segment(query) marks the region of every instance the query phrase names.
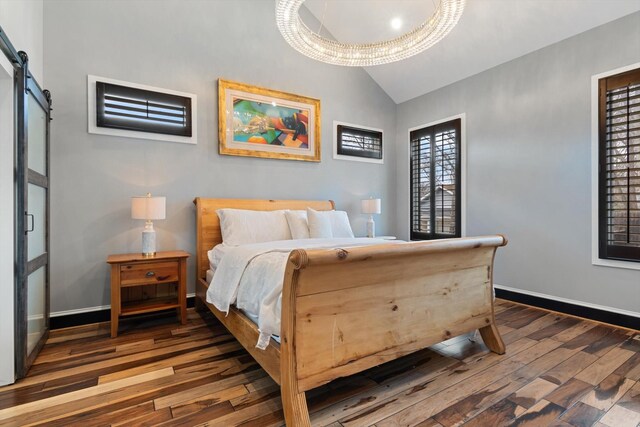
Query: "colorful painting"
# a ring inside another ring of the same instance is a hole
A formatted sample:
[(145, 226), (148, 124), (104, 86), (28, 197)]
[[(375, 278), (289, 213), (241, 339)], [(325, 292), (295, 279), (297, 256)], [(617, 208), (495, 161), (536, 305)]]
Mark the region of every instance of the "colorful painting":
[(282, 106), (278, 106), (276, 102), (266, 103), (233, 97), (233, 123), (234, 141), (255, 144), (267, 144), (306, 149), (308, 148), (308, 123), (309, 111)]
[(224, 80), (220, 79), (219, 84), (219, 144), (221, 154), (310, 161), (320, 161), (320, 100)]

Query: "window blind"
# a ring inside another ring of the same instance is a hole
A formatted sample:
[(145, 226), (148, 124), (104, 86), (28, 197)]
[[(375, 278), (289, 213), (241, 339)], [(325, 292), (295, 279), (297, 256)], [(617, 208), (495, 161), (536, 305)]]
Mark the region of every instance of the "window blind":
[(337, 125), (337, 135), (338, 143), (337, 150), (338, 154), (359, 157), (375, 159), (383, 159), (382, 144), (382, 140), (383, 136), (382, 132), (355, 128), (343, 125)]
[(191, 98), (102, 82), (96, 82), (97, 126), (165, 134), (185, 136), (190, 137), (192, 133), (191, 110)]
[(599, 226), (600, 258), (640, 261), (640, 69), (599, 80), (599, 89)]
[(433, 239), (457, 237), (461, 237), (460, 198), (461, 193), (460, 166), (461, 159), (460, 144), (460, 131), (461, 119), (451, 121), (411, 132), (410, 137), (410, 192), (411, 196), (410, 207), (411, 239)]

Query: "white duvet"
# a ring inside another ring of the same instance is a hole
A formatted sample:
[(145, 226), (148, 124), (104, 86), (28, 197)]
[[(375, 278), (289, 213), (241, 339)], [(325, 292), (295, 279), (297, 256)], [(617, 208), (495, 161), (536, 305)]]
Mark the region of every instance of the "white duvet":
[(272, 336), (280, 335), (282, 290), (284, 273), (289, 253), (295, 249), (320, 249), (340, 248), (392, 243), (388, 240), (365, 238), (335, 238), (333, 239), (311, 239), (289, 240), (244, 245), (226, 248), (218, 264), (207, 292), (207, 301), (223, 312), (228, 313), (230, 307), (233, 303), (251, 317), (257, 318), (260, 336), (256, 347), (262, 349), (266, 348)]

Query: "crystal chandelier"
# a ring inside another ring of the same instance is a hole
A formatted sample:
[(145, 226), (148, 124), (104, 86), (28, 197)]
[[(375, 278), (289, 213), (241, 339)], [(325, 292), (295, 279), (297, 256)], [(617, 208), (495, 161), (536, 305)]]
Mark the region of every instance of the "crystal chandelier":
[(385, 64), (405, 59), (415, 55), (431, 47), (443, 38), (454, 28), (462, 14), (467, 0), (442, 0), (431, 17), (413, 30), (393, 39), (376, 43), (356, 44), (341, 43), (324, 37), (310, 30), (302, 21), (298, 12), (304, 0), (276, 0), (276, 19), (279, 30), (285, 39), (290, 45), (303, 54), (313, 59), (336, 65), (351, 66), (369, 66)]

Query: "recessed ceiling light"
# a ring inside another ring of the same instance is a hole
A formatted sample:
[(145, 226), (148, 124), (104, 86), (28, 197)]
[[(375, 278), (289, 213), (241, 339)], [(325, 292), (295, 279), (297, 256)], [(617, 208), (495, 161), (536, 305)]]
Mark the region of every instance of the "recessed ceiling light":
[(402, 19), (398, 17), (394, 18), (393, 18), (390, 23), (392, 28), (396, 30), (399, 30), (402, 26)]

